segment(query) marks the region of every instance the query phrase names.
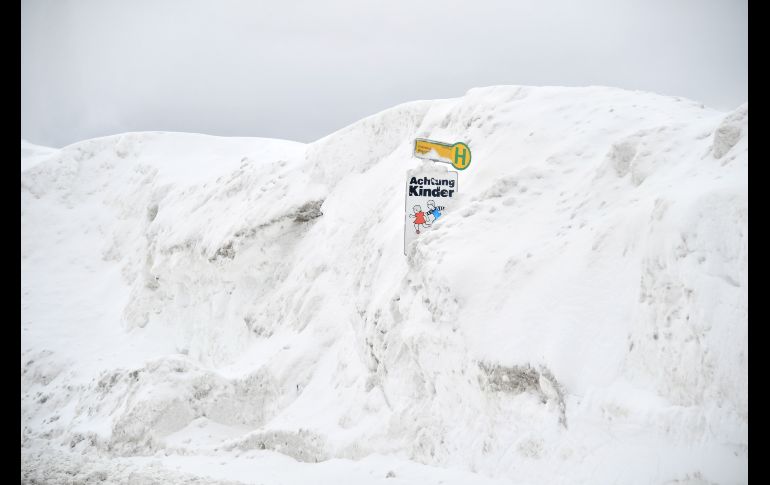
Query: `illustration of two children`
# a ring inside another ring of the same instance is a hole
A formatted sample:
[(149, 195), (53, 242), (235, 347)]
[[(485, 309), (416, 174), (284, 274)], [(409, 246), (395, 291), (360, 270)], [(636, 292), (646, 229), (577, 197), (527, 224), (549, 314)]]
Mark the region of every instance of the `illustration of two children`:
[(414, 213), (409, 216), (414, 218), (413, 222), (415, 227), (416, 233), (420, 235), (420, 226), (430, 227), (441, 215), (441, 210), (445, 210), (443, 206), (436, 207), (434, 201), (430, 200), (427, 202), (428, 212), (422, 212), (421, 206), (416, 205), (412, 208)]

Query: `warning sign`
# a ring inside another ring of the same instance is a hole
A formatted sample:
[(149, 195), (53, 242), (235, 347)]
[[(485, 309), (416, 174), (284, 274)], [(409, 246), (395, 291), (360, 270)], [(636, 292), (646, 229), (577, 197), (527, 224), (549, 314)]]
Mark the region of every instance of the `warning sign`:
[(458, 182), (457, 173), (440, 166), (428, 166), (408, 171), (406, 179), (404, 247), (404, 253), (411, 242), (427, 233), (441, 223), (442, 218), (446, 213), (451, 212), (458, 189)]

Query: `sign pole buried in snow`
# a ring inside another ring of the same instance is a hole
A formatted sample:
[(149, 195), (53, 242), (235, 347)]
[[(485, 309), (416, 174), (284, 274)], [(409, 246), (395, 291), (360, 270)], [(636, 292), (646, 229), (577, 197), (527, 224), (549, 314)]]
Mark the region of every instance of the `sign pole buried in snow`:
[[(424, 233), (432, 229), (445, 212), (453, 206), (453, 202), (458, 190), (458, 173), (436, 165), (423, 165), (422, 167), (407, 171), (405, 203), (404, 255), (408, 244)], [(415, 157), (436, 162), (449, 164), (459, 170), (465, 170), (471, 163), (471, 151), (467, 144), (462, 142), (451, 144), (420, 138), (415, 139), (414, 153)]]
[[(423, 164), (423, 166), (407, 171), (406, 176), (406, 187), (404, 205), (404, 255), (408, 245), (417, 238), (432, 230), (442, 216), (454, 206), (453, 202), (458, 193), (459, 187), (456, 172), (435, 164)], [(453, 155), (442, 148), (439, 152), (427, 144), (423, 145), (420, 141), (434, 142), (417, 139), (415, 143), (415, 157), (447, 163), (452, 163), (448, 160), (442, 160), (444, 154)], [(459, 157), (460, 163), (467, 167), (470, 162), (470, 150), (462, 143), (466, 150), (465, 154)], [(442, 144), (445, 148), (459, 145)]]

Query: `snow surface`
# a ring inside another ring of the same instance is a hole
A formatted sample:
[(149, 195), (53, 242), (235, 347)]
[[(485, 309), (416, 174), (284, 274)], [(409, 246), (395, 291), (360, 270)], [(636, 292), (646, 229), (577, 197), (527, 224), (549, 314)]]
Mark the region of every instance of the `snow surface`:
[[(22, 141), (21, 204), (21, 475), (23, 483), (366, 483), (409, 484), (746, 483), (748, 479), (748, 104), (726, 114), (683, 99), (602, 87), (575, 88), (502, 86), (471, 90), (463, 98), (407, 103), (372, 116), (310, 144), (258, 138), (225, 138), (179, 133), (130, 133), (85, 141), (54, 151)], [(405, 171), (429, 163), (411, 156), (416, 137), (467, 143), (473, 151), (473, 166), (459, 173), (460, 196), (433, 229), (403, 249)]]
[(21, 141), (21, 172), (27, 170), (58, 153), (59, 150), (52, 148), (35, 145), (23, 139)]

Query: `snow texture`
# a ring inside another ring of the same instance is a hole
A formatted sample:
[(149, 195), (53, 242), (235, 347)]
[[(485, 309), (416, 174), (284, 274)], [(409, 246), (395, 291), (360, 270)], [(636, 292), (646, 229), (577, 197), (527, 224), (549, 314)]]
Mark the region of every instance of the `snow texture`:
[[(258, 138), (225, 138), (179, 133), (130, 133), (85, 141), (55, 151), (21, 142), (21, 483), (376, 483), (723, 484), (748, 482), (748, 104), (726, 114), (683, 99), (602, 87), (575, 88), (502, 86), (472, 90), (456, 99), (407, 103), (372, 116), (310, 144)], [(450, 215), (403, 250), (405, 172), (427, 163), (411, 156), (415, 137), (469, 144), (474, 165), (459, 174), (460, 192)]]

